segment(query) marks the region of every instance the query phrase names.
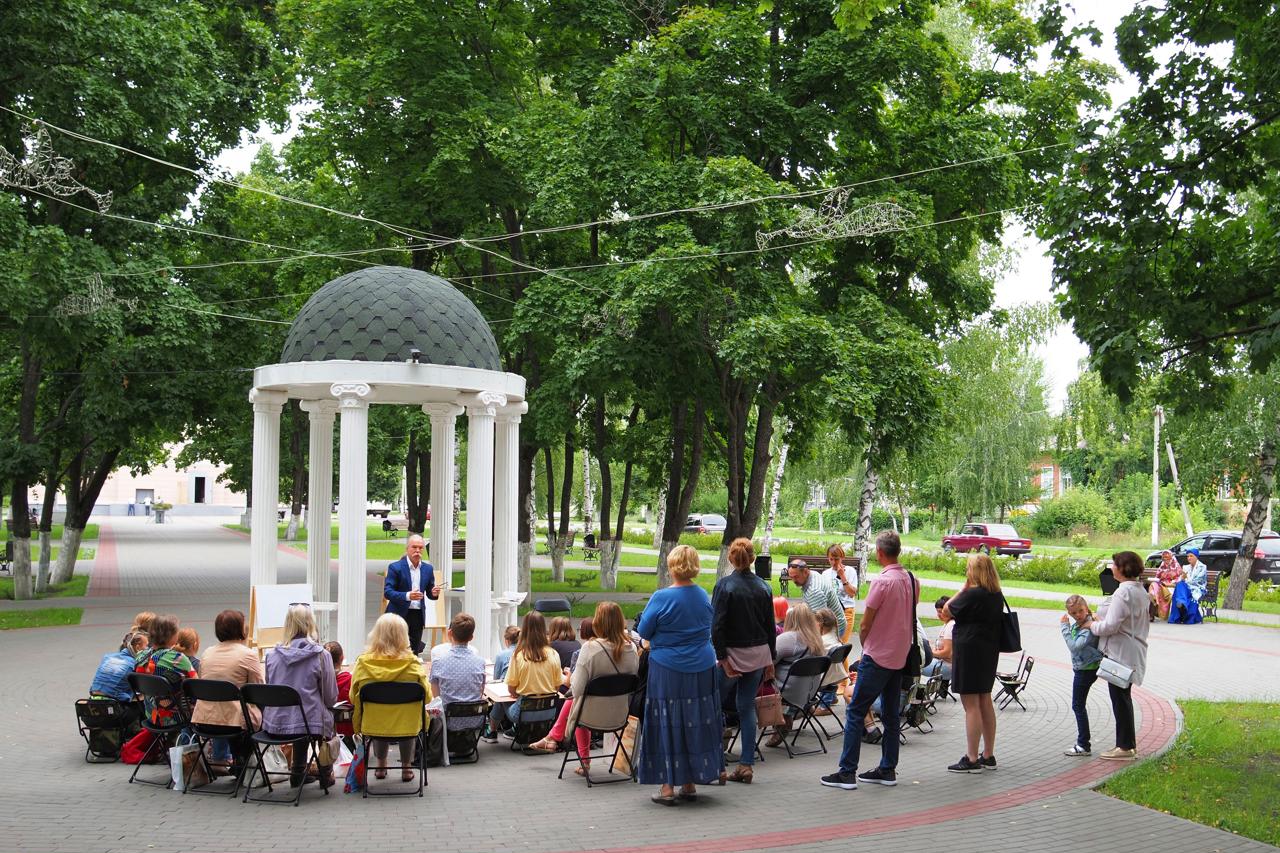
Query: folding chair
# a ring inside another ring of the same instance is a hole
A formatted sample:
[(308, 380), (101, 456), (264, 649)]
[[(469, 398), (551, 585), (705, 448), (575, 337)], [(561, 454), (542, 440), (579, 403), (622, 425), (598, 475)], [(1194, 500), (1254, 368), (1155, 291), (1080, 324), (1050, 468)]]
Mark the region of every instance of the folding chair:
[[(802, 658), (793, 663), (783, 683), (779, 689), (784, 706), (793, 709), (793, 732), (789, 742), (784, 735), (783, 743), (789, 758), (821, 752), (826, 753), (825, 736), (816, 723), (813, 713), (821, 700), (821, 683), (831, 663), (827, 655), (815, 655)], [(817, 738), (819, 749), (798, 750), (794, 748), (799, 736), (807, 726)], [(762, 731), (757, 740), (757, 748), (764, 735)], [(800, 696), (808, 697), (797, 703), (795, 698)], [(799, 720), (798, 724), (794, 721), (798, 714)]]
[(1013, 676), (997, 674), (997, 679), (1002, 690), (999, 707), (1002, 710), (1015, 702), (1025, 711), (1026, 707), (1018, 696), (1026, 689), (1034, 663), (1034, 657), (1026, 656), (1022, 664), (1021, 671)]
[(554, 725), (562, 699), (559, 694), (521, 696), (514, 725), (511, 751), (524, 751), (528, 754), (527, 747), (546, 736)]
[(934, 696), (936, 696), (937, 681), (935, 677), (926, 682), (917, 680), (907, 689), (907, 697), (901, 712), (902, 721), (907, 727), (912, 728), (924, 734), (933, 731), (933, 724), (929, 718), (930, 714), (929, 708), (933, 701), (929, 685), (933, 685)]
[[(167, 789), (173, 786), (172, 778), (167, 775), (164, 781), (138, 778), (138, 772), (143, 765), (149, 762), (153, 755), (166, 758), (170, 737), (176, 737), (188, 723), (187, 714), (179, 695), (171, 683), (163, 676), (135, 672), (127, 675), (128, 682), (137, 695), (143, 698), (145, 708), (141, 723), (143, 728), (153, 734), (153, 739), (130, 777), (129, 782), (153, 785)], [(160, 723), (152, 722), (150, 709), (158, 707), (169, 713)]]
[[(466, 763), (476, 763), (479, 758), (478, 744), (487, 718), (490, 712), (491, 706), (487, 699), (476, 702), (453, 702), (445, 705), (444, 710), (446, 729), (446, 738), (449, 743), (450, 762), (455, 764)], [(455, 742), (464, 747), (461, 751), (454, 749)], [(468, 725), (474, 719), (477, 725)]]
[[(234, 798), (238, 793), (248, 764), (243, 759), (234, 775), (234, 786), (229, 790), (210, 787), (216, 777), (213, 766), (205, 753), (214, 738), (240, 738), (248, 735), (244, 727), (199, 723), (192, 721), (188, 729), (199, 749), (197, 761), (203, 766), (210, 782), (193, 787), (190, 781), (195, 769), (194, 764), (184, 779), (184, 793), (215, 794), (228, 795)], [(232, 682), (212, 679), (186, 679), (182, 686), (184, 695), (191, 703), (204, 702), (231, 702), (239, 706), (243, 719), (248, 720), (249, 716), (242, 700), (240, 688)], [(232, 767), (235, 763), (235, 756), (233, 752)]]
[(139, 729), (140, 710), (135, 703), (124, 703), (110, 698), (89, 698), (76, 700), (75, 707), (78, 729), (86, 744), (85, 763), (112, 763), (119, 760), (121, 745)]
[(371, 710), (366, 706), (363, 711), (361, 729), (356, 732), (365, 746), (366, 766), (372, 767), (372, 738), (397, 740), (412, 736), (416, 741), (417, 765), (388, 765), (385, 770), (399, 770), (412, 769), (419, 772), (417, 790), (403, 791), (371, 791), (367, 778), (364, 788), (364, 796), (422, 796), (426, 781), (426, 762), (428, 722), (426, 707), (426, 693), (421, 683), (416, 682), (371, 682), (360, 687), (359, 700), (364, 705), (398, 706), (403, 705), (416, 706), (420, 714), (419, 732), (411, 735), (401, 732), (386, 732), (368, 731), (363, 727)]
[(558, 598), (548, 598), (536, 600), (533, 604), (533, 609), (543, 614), (564, 612), (566, 616), (570, 616), (572, 609), (571, 603), (567, 598), (562, 597)]
[[(846, 665), (847, 660), (852, 651), (852, 644), (845, 644), (832, 648), (827, 655), (830, 662), (829, 675), (831, 667), (838, 666), (847, 673), (843, 678), (831, 680), (821, 686), (820, 692), (825, 693), (835, 691), (841, 681), (848, 677)], [(838, 734), (843, 735), (844, 729), (844, 722), (840, 715), (833, 713), (832, 717), (837, 728), (835, 732), (828, 733), (823, 724), (821, 717), (815, 717), (815, 721), (825, 737), (829, 740), (833, 738)]]
[(1003, 678), (1015, 679), (1019, 676), (1023, 668), (1026, 658), (1026, 653), (1024, 649), (1022, 652), (1018, 663), (1012, 671), (1004, 672), (997, 671), (996, 675), (997, 679), (1005, 679)]
[[(567, 738), (568, 744), (558, 778), (562, 778), (571, 752), (582, 767), (587, 760), (610, 757), (609, 779), (593, 780), (588, 767), (585, 771), (585, 778), (588, 786), (631, 780), (635, 774), (635, 762), (623, 747), (622, 736), (628, 726), (629, 698), (639, 686), (638, 675), (618, 673), (598, 677), (589, 681), (582, 696), (574, 698), (575, 705), (579, 702), (577, 727), (586, 729), (594, 735), (614, 734), (617, 744), (612, 753), (605, 752), (595, 755), (581, 755), (578, 751), (576, 737)], [(626, 697), (627, 702), (622, 703), (620, 711), (610, 714), (606, 706), (603, 711), (596, 710), (605, 705), (598, 699)], [(620, 750), (632, 769), (628, 775), (611, 775)]]
[[(264, 750), (289, 744), (295, 750), (300, 748), (307, 751), (306, 767), (314, 759), (318, 765), (317, 735), (310, 734), (304, 706), (295, 688), (283, 685), (245, 684), (240, 690), (244, 705), (253, 705), (261, 709), (296, 707), (301, 715), (304, 732), (297, 734), (272, 734), (263, 728), (252, 732), (250, 736), (255, 763), (245, 783), (245, 791), (242, 802), (257, 802), (286, 805), (291, 801), (270, 798), (274, 789), (265, 761)], [(268, 790), (268, 797), (251, 797), (255, 777), (260, 772)], [(306, 781), (304, 776), (291, 802), (295, 807), (299, 805)], [(328, 786), (320, 785), (325, 795), (329, 793)], [(246, 714), (246, 722), (251, 728), (252, 720)]]

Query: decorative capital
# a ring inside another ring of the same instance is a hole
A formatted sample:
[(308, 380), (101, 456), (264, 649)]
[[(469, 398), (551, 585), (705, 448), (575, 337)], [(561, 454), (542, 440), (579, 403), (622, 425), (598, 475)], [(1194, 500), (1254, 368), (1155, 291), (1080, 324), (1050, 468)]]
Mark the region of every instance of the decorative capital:
[(332, 420), (338, 408), (338, 402), (331, 400), (307, 400), (299, 402), (300, 408), (304, 411), (309, 413), (310, 420), (315, 421)]
[(521, 416), (528, 412), (528, 402), (522, 401), (518, 403), (505, 405), (497, 411), (497, 423), (518, 424), (521, 422)]
[(255, 412), (274, 414), (280, 414), (284, 405), (287, 401), (288, 397), (287, 393), (280, 391), (271, 391), (255, 388), (249, 392), (249, 399)]
[(422, 411), (433, 419), (454, 418), (463, 413), (463, 407), (453, 402), (432, 402), (421, 405)]
[(494, 417), (498, 408), (506, 406), (507, 397), (501, 394), (486, 391), (475, 394), (469, 400), (467, 406), (467, 416), (481, 416)]
[(360, 408), (367, 406), (372, 395), (372, 389), (367, 383), (359, 382), (351, 383), (336, 383), (331, 386), (330, 391), (331, 395), (338, 398), (338, 405), (344, 409)]

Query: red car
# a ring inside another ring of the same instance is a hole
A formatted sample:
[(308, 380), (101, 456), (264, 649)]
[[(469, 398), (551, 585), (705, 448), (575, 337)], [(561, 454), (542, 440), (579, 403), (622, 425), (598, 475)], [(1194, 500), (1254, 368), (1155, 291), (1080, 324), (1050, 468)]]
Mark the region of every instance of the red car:
[(962, 552), (978, 552), (986, 554), (993, 552), (1003, 555), (1021, 555), (1031, 552), (1031, 540), (1020, 537), (1013, 526), (1005, 524), (972, 523), (964, 525), (960, 532), (944, 536), (942, 540), (942, 548), (945, 553)]

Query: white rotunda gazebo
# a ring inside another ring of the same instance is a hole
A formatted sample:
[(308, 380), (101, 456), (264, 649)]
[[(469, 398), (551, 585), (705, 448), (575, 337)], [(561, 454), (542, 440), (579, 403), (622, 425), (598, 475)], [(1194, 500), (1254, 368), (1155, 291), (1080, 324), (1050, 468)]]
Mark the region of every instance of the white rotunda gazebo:
[[(524, 377), (502, 371), (498, 348), (487, 322), (469, 299), (442, 278), (408, 268), (381, 266), (358, 270), (328, 282), (311, 297), (292, 323), (279, 363), (256, 368), (250, 398), (254, 413), (250, 585), (277, 583), (276, 509), (279, 498), (280, 413), (287, 400), (298, 399), (310, 422), (307, 522), (308, 579), (316, 605), (337, 604), (337, 638), (351, 660), (364, 648), (367, 630), (366, 571), (367, 436), (369, 404), (418, 405), (431, 418), (430, 558), (438, 573), (451, 571), (456, 417), (467, 414), (467, 512), (463, 609), (476, 619), (475, 649), (491, 660), (502, 628), (515, 622), (517, 589), (517, 476), (519, 423), (527, 408)], [(340, 423), (338, 591), (335, 599), (330, 588), (330, 508), (332, 501), (332, 453), (335, 416)]]

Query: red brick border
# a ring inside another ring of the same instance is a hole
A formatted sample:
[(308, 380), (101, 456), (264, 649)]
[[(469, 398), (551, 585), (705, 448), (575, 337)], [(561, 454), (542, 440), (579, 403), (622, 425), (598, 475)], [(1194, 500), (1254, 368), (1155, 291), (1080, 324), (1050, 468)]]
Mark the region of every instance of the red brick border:
[[(1121, 769), (1126, 765), (1093, 759), (1070, 770), (1013, 790), (903, 814), (768, 833), (629, 847), (603, 847), (579, 853), (721, 853), (789, 847), (909, 829), (953, 819), (960, 819), (1038, 801), (1095, 783)], [(1177, 715), (1172, 703), (1139, 687), (1133, 690), (1134, 699), (1140, 710), (1142, 726), (1138, 734), (1138, 751), (1145, 756), (1165, 749), (1177, 732)]]
[(113, 531), (108, 523), (100, 523), (98, 542), (86, 597), (114, 597), (120, 595), (119, 570), (116, 546)]

